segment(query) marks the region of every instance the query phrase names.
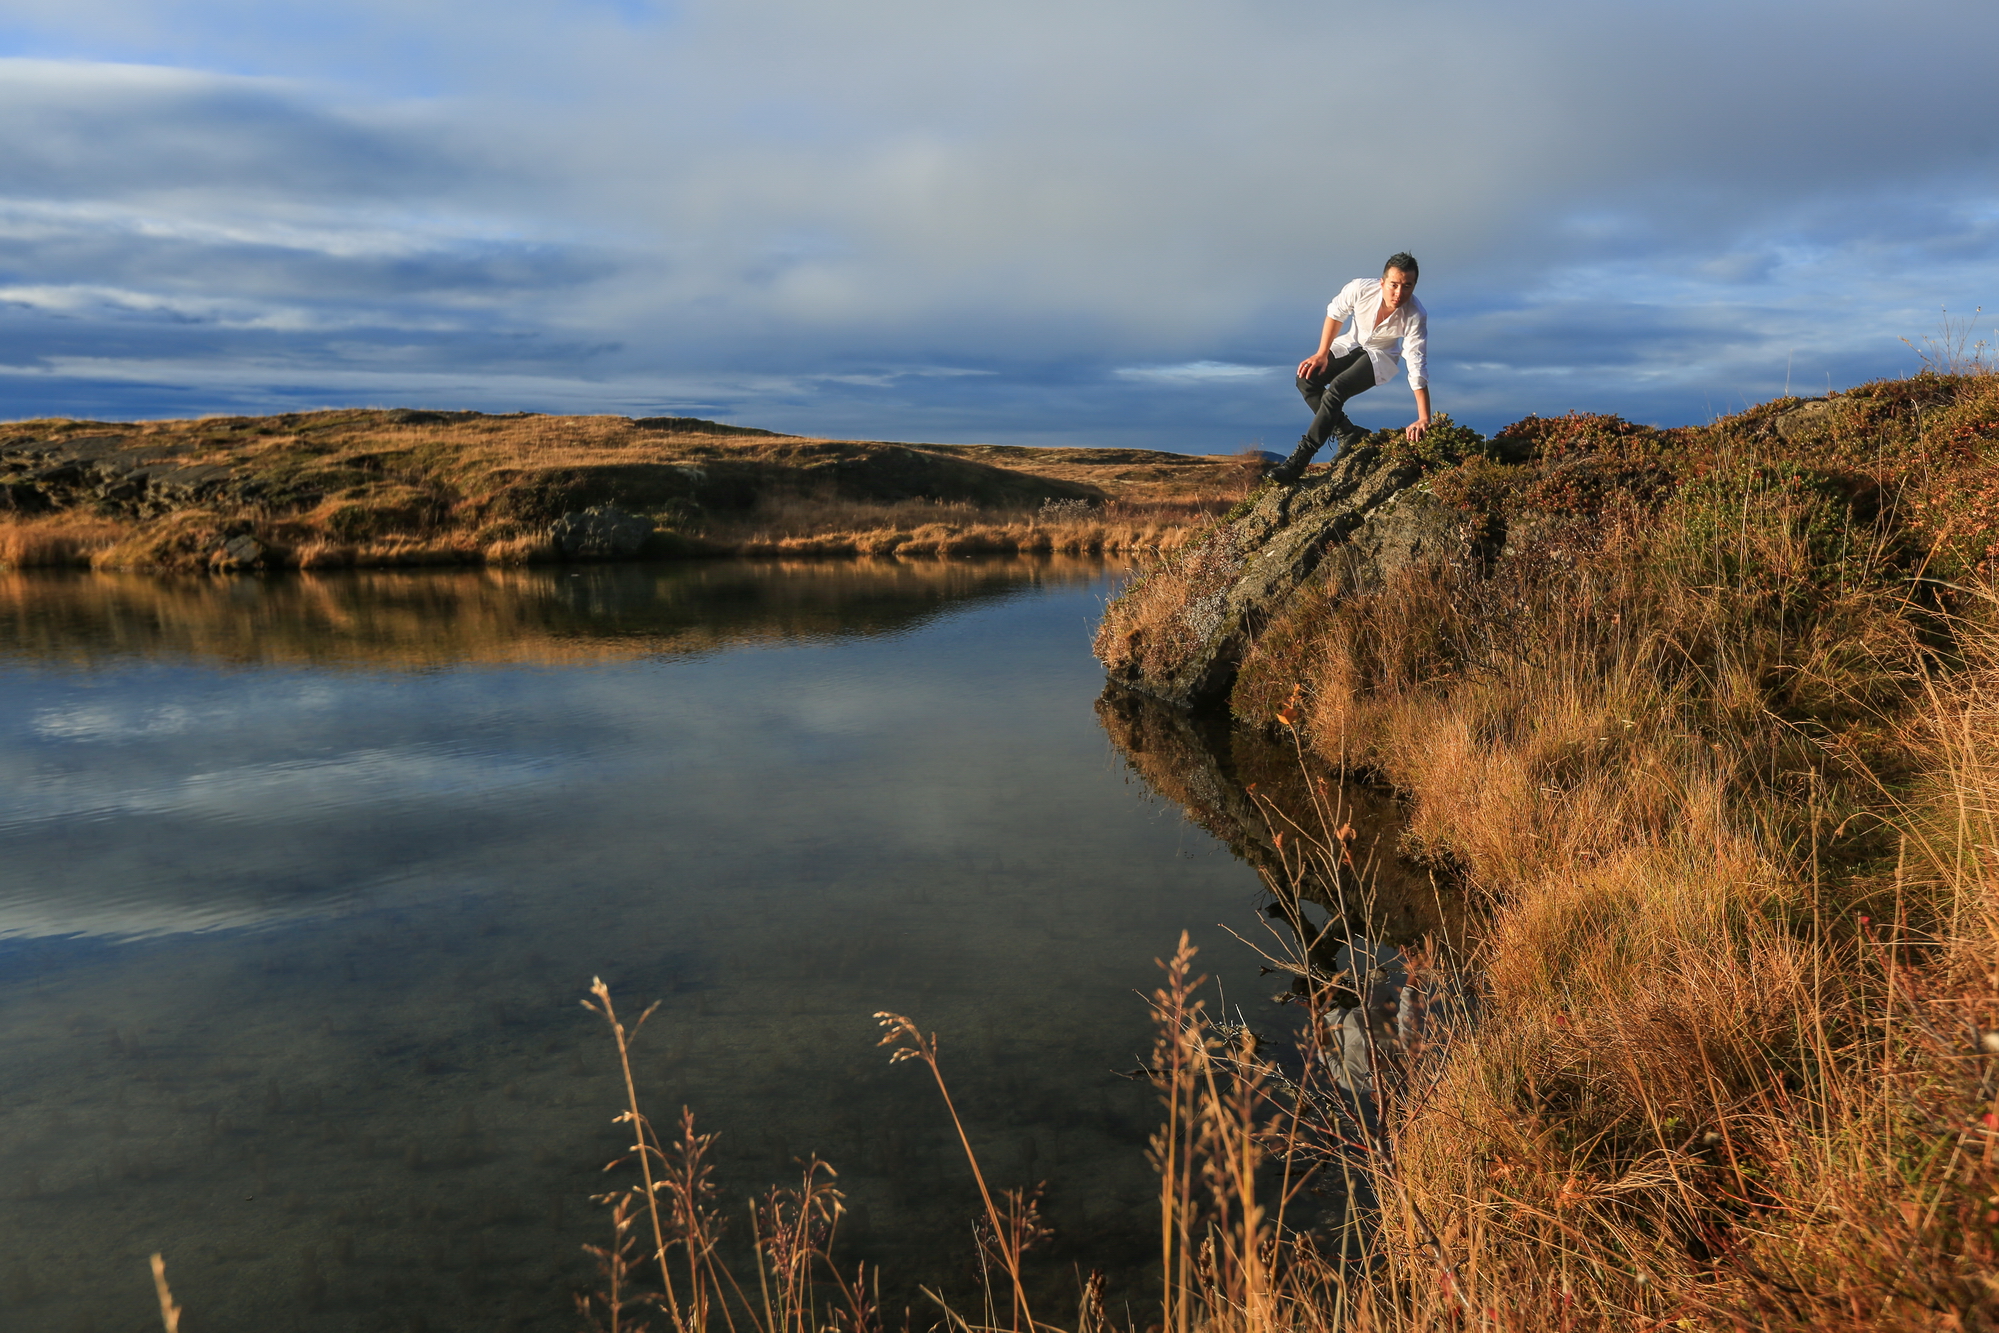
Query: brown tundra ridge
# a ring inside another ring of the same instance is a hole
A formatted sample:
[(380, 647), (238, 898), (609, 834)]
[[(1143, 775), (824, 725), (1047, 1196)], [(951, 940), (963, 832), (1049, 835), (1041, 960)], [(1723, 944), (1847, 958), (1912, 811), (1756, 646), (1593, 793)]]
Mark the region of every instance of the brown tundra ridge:
[(1169, 548), (1200, 522), (1238, 498), (1261, 464), (1257, 457), (1198, 457), (1148, 450), (926, 445), (803, 438), (689, 418), (638, 418), (369, 409), (130, 423), (38, 419), (0, 426), (0, 565), (179, 570), (372, 566), (714, 555), (952, 555), (978, 553), (1097, 553)]

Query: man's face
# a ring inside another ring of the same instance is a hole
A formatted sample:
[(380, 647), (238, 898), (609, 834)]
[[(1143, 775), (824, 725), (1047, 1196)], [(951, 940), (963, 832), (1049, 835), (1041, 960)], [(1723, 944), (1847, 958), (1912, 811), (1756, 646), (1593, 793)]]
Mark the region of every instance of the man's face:
[(1382, 308), (1384, 313), (1391, 312), (1399, 308), (1413, 292), (1417, 280), (1399, 268), (1391, 267), (1384, 271), (1382, 282)]

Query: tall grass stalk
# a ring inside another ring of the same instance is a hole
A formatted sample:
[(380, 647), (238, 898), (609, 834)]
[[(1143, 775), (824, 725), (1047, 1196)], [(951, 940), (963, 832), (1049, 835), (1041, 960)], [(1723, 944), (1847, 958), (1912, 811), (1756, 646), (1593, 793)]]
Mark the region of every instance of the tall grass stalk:
[(980, 1193), (993, 1250), (1002, 1263), (1011, 1284), (1013, 1330), (1035, 1328), (1022, 1276), (1023, 1253), (1039, 1229), (1029, 1211), (1030, 1196), (1021, 1191), (1004, 1192), (1006, 1208), (997, 1205), (938, 1063), (936, 1034), (925, 1035), (910, 1019), (893, 1013), (879, 1012), (873, 1016), (885, 1032), (878, 1045), (893, 1047), (890, 1064), (918, 1059), (929, 1069), (951, 1120)]
[(162, 1253), (156, 1252), (150, 1256), (150, 1265), (165, 1333), (178, 1333), (182, 1310), (173, 1298), (166, 1276), (165, 1263)]
[[(617, 1046), (626, 1104), (613, 1122), (632, 1129), (628, 1155), (605, 1166), (607, 1171), (634, 1162), (642, 1184), (596, 1196), (612, 1208), (613, 1245), (585, 1247), (597, 1262), (605, 1289), (579, 1298), (579, 1309), (606, 1333), (635, 1333), (649, 1327), (644, 1309), (662, 1310), (673, 1333), (706, 1333), (718, 1323), (733, 1333), (879, 1333), (878, 1301), (863, 1267), (849, 1276), (835, 1268), (829, 1255), (845, 1206), (831, 1167), (815, 1157), (804, 1161), (798, 1187), (774, 1187), (750, 1209), (750, 1237), (757, 1282), (756, 1299), (719, 1256), (724, 1221), (716, 1206), (709, 1155), (715, 1136), (698, 1132), (692, 1112), (683, 1107), (675, 1137), (662, 1141), (640, 1104), (630, 1062), (631, 1045), (658, 1005), (649, 1006), (628, 1031), (619, 1018), (608, 985), (596, 977), (584, 1006), (604, 1020)], [(648, 1259), (660, 1278), (656, 1292), (636, 1288), (630, 1233), (643, 1215), (654, 1242)], [(821, 1301), (827, 1284), (833, 1289), (830, 1305)]]
[[(1946, 307), (1941, 310), (1938, 330), (1917, 342), (1904, 338), (1904, 342), (1918, 352), (1924, 372), (1937, 375), (1989, 375), (1999, 371), (1999, 359), (1995, 359), (1993, 341), (1981, 338), (1974, 340), (1982, 307), (1977, 307), (1971, 316), (1952, 319)], [(1999, 329), (1993, 335), (1999, 338)]]

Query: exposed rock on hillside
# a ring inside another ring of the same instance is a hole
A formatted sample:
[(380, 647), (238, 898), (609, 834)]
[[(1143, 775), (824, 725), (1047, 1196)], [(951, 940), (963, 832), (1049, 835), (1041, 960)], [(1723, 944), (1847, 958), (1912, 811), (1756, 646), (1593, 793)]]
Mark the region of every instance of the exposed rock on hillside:
[(20, 434), (0, 441), (0, 510), (31, 514), (81, 506), (148, 517), (179, 507), (218, 499), (259, 500), (271, 489), (226, 465), (189, 461), (200, 449), (197, 443), (178, 445), (132, 439), (118, 433), (46, 438)]
[(582, 512), (565, 515), (551, 526), (551, 538), (564, 557), (571, 560), (592, 559), (632, 558), (643, 550), (655, 527), (653, 520), (629, 514), (609, 506), (598, 506)]
[(1172, 606), (1164, 617), (1107, 618), (1097, 646), (1115, 683), (1184, 708), (1224, 698), (1246, 651), (1258, 633), (1280, 613), (1295, 591), (1335, 559), (1338, 576), (1350, 587), (1373, 586), (1398, 569), (1418, 560), (1461, 558), (1482, 553), (1484, 535), (1470, 532), (1463, 513), (1451, 510), (1417, 485), (1425, 473), (1421, 461), (1372, 441), (1344, 451), (1327, 472), (1312, 474), (1293, 488), (1267, 487), (1244, 514), (1223, 526), (1176, 563), (1144, 577), (1186, 582), (1180, 598), (1152, 599)]

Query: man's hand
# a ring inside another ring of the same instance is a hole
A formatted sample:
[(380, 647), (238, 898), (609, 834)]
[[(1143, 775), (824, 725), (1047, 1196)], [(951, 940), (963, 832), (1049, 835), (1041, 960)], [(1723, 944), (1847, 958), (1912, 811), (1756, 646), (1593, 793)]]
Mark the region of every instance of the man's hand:
[(1431, 422), (1432, 415), (1429, 388), (1425, 386), (1414, 390), (1417, 420), (1405, 429), (1405, 438), (1412, 444), (1418, 441)]
[(1330, 362), (1330, 355), (1326, 352), (1320, 352), (1300, 362), (1296, 373), (1298, 379), (1305, 380), (1313, 379), (1327, 368)]

